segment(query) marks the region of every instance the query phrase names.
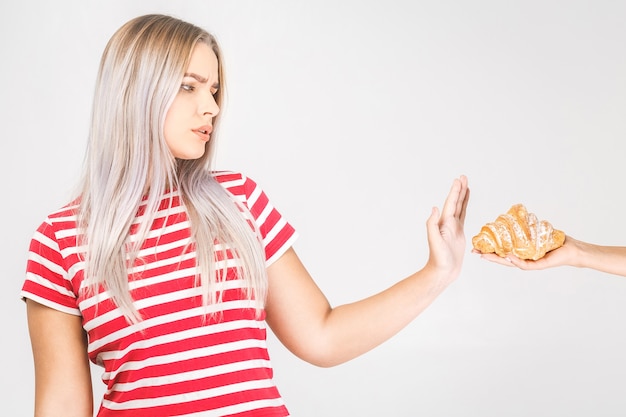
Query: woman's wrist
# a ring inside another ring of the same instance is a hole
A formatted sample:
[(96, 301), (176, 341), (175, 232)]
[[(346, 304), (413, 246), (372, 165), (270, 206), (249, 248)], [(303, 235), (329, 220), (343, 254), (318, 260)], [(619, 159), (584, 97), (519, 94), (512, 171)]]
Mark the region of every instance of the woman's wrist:
[(571, 265), (580, 268), (593, 268), (594, 251), (598, 250), (595, 245), (568, 237), (571, 242), (572, 251), (571, 252)]

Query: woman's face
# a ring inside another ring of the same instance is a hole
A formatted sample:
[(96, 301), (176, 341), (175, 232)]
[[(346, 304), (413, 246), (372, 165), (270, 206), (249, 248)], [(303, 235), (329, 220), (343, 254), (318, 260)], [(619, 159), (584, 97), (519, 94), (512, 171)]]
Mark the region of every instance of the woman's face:
[(191, 59), (182, 81), (180, 89), (166, 115), (164, 127), (164, 134), (167, 145), (174, 157), (181, 159), (196, 159), (201, 157), (204, 153), (212, 131), (213, 118), (219, 113), (219, 108), (214, 97), (219, 88), (218, 60), (212, 49), (206, 43), (197, 43), (192, 52)]

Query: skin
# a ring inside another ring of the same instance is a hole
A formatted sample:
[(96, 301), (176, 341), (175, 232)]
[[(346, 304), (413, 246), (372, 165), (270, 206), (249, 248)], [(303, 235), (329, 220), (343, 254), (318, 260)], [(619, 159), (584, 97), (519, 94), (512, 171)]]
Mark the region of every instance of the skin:
[[(312, 364), (324, 367), (337, 365), (363, 354), (393, 336), (426, 309), (459, 275), (466, 247), (464, 224), (469, 196), (467, 177), (463, 176), (454, 180), (441, 212), (434, 206), (426, 224), (429, 249), (429, 259), (423, 268), (380, 293), (350, 304), (332, 307), (298, 257), (294, 249), (290, 249), (268, 268), (269, 289), (266, 307), (266, 319), (273, 332), (292, 353)], [(67, 314), (27, 300), (27, 313), (35, 367), (36, 386), (35, 397), (35, 417), (91, 417), (93, 412), (93, 398), (86, 338), (80, 317)], [(212, 118), (220, 111), (212, 97), (217, 88), (217, 60), (214, 53), (204, 44), (198, 44), (194, 50), (187, 74), (196, 74), (185, 77), (179, 93), (167, 114), (165, 124), (165, 138), (172, 153), (179, 158), (198, 158), (204, 153), (205, 143), (193, 130), (204, 125), (211, 125)], [(190, 92), (186, 85), (194, 87)]]
[(219, 112), (219, 108), (215, 100), (214, 96), (219, 88), (218, 60), (215, 54), (209, 46), (203, 43), (198, 43), (193, 50), (188, 68), (182, 81), (181, 88), (168, 111), (164, 124), (164, 132), (165, 140), (174, 157), (181, 159), (198, 159), (204, 154), (209, 135), (204, 136), (197, 130), (205, 130), (211, 133), (213, 119)]
[(423, 268), (387, 289), (363, 300), (333, 308), (300, 261), (292, 247), (282, 257), (268, 268), (269, 282), (269, 292), (266, 308), (266, 320), (275, 334), (290, 351), (302, 359), (317, 366), (328, 367), (343, 363), (368, 351), (390, 338), (414, 319), (433, 302), (440, 293), (457, 278), (460, 272), (465, 250), (465, 240), (463, 228), (469, 194), (466, 176), (462, 176), (454, 181), (441, 213), (434, 207), (426, 225), (430, 252), (428, 261)]
[(93, 413), (93, 396), (89, 363), (87, 353), (87, 342), (86, 335), (82, 327), (82, 318), (55, 310), (28, 299), (27, 303), (27, 316), (35, 369), (35, 417), (91, 417)]
[[(529, 260), (523, 260), (511, 255), (503, 257), (493, 254), (481, 254), (481, 258), (499, 264), (511, 267), (517, 267), (524, 270), (538, 270), (561, 266), (571, 266), (581, 268), (588, 268), (607, 273), (626, 277), (626, 247), (596, 245), (575, 239), (567, 235), (563, 246), (546, 254), (543, 258), (535, 261)], [(479, 253), (475, 249), (473, 253)]]

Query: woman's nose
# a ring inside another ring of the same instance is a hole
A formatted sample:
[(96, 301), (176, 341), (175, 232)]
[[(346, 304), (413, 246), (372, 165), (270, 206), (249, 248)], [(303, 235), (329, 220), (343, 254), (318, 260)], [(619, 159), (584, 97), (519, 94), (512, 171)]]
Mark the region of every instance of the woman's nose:
[(202, 115), (209, 115), (214, 118), (219, 113), (220, 109), (213, 94), (207, 93), (202, 101), (200, 105), (200, 111)]

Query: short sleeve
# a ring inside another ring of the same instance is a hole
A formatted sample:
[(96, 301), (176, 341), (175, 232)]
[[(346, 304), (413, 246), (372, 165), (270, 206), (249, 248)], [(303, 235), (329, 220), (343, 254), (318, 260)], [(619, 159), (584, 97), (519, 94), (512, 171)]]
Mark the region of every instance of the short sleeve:
[(271, 203), (265, 192), (261, 189), (255, 181), (250, 178), (238, 173), (227, 172), (223, 172), (216, 175), (216, 179), (230, 192), (241, 201), (245, 203), (257, 226), (261, 235), (265, 251), (266, 259), (266, 266), (270, 265), (287, 251), (293, 244), (299, 235), (294, 228)]
[(23, 299), (30, 299), (51, 308), (74, 315), (81, 315), (77, 305), (77, 298), (67, 271), (52, 222), (48, 219), (39, 226), (30, 243), (26, 269), (26, 277), (20, 294)]

